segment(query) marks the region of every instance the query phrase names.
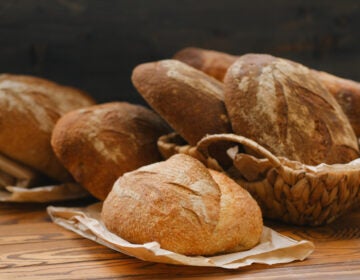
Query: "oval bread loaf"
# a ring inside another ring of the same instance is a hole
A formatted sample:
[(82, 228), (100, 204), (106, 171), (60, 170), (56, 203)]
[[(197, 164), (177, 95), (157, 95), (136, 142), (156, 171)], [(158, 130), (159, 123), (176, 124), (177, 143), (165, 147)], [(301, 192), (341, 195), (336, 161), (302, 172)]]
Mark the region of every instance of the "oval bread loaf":
[(102, 219), (109, 230), (130, 242), (140, 244), (155, 241), (159, 242), (161, 248), (187, 255), (211, 255), (225, 251), (242, 250), (253, 248), (259, 242), (263, 227), (261, 212), (255, 200), (242, 188), (232, 180), (222, 173), (208, 169), (199, 161), (187, 155), (178, 154), (165, 161), (149, 165), (125, 174), (117, 180), (111, 192), (104, 202), (102, 212)]
[(254, 140), (278, 156), (282, 156), (311, 165), (316, 165), (322, 163), (345, 163), (357, 158), (359, 154), (357, 139), (351, 126), (340, 106), (319, 80), (315, 76), (310, 69), (300, 64), (268, 55), (258, 54), (249, 54), (240, 57), (228, 70), (224, 80), (225, 86), (225, 102), (234, 132)]
[(223, 100), (223, 84), (211, 77), (196, 69), (176, 60), (161, 60), (163, 61), (141, 64), (135, 68), (132, 75), (132, 80), (134, 85), (138, 91), (152, 108), (162, 117), (166, 120), (168, 124), (186, 140), (189, 144), (194, 145), (203, 137), (207, 134), (223, 133), (230, 132), (231, 130), (225, 107)]
[(217, 51), (198, 48), (189, 47), (181, 50), (176, 53), (173, 57), (175, 59), (183, 62), (211, 76), (220, 81), (223, 81), (225, 75), (227, 70), (230, 66), (239, 57), (222, 52)]
[(29, 76), (2, 74), (0, 78), (0, 153), (12, 159), (28, 166), (50, 177), (59, 181), (66, 181), (71, 180), (71, 176), (61, 164), (56, 157), (51, 147), (50, 142), (51, 134), (55, 124), (60, 117), (69, 111), (79, 108), (89, 106), (95, 104), (94, 100), (85, 93), (77, 89), (60, 85), (44, 79)]
[(340, 105), (351, 124), (357, 137), (360, 138), (360, 83), (347, 79), (341, 78), (325, 72), (313, 70), (315, 74), (328, 90), (335, 98)]
[(143, 106), (130, 104), (125, 102), (112, 102), (73, 111), (62, 117), (57, 123), (53, 133), (51, 142), (56, 155), (77, 181), (94, 196), (101, 200), (105, 199), (116, 179), (125, 172), (130, 171), (150, 163), (161, 160), (161, 156), (157, 148), (157, 139), (162, 135), (168, 133), (169, 129), (162, 119), (153, 112)]

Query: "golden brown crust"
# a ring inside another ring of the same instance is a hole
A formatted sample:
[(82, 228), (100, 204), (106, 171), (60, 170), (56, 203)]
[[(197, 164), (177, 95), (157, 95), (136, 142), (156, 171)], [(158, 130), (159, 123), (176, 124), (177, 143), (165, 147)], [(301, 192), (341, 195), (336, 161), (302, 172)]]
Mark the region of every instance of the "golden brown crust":
[(54, 179), (61, 181), (66, 181), (71, 179), (71, 177), (55, 156), (50, 145), (50, 139), (53, 128), (56, 122), (62, 115), (71, 110), (82, 107), (91, 105), (95, 102), (82, 91), (73, 88), (62, 86), (44, 79), (28, 76), (4, 74), (0, 76), (0, 129), (1, 133), (0, 142), (0, 152), (8, 157), (35, 169), (45, 174)]
[(360, 138), (360, 83), (348, 79), (344, 79), (330, 74), (325, 72), (317, 71), (313, 71), (328, 90), (335, 98), (342, 108), (344, 112), (348, 118), (352, 126), (357, 137)]
[(234, 132), (254, 140), (278, 156), (284, 156), (307, 164), (314, 165), (322, 163), (343, 163), (351, 161), (359, 156), (357, 140), (349, 122), (335, 99), (309, 69), (300, 64), (268, 55), (256, 54), (249, 54), (241, 57), (229, 68), (225, 78), (225, 101)]
[(222, 82), (227, 70), (230, 66), (239, 57), (222, 52), (192, 47), (188, 47), (179, 51), (175, 54), (173, 58), (183, 62), (215, 78)]
[(207, 169), (201, 162), (187, 155), (178, 154), (165, 161), (143, 167), (130, 173), (125, 174), (115, 183), (113, 189), (103, 204), (102, 218), (107, 228), (111, 231), (130, 242), (139, 244), (154, 241), (159, 242), (162, 248), (186, 255), (211, 255), (226, 251), (230, 251), (235, 248), (248, 249), (254, 246), (259, 242), (262, 230), (262, 218), (260, 209), (255, 201), (247, 192), (224, 174)]
[(230, 132), (230, 126), (223, 100), (223, 84), (201, 72), (177, 60), (161, 60), (163, 61), (142, 64), (136, 67), (133, 72), (132, 77), (133, 83), (139, 92), (153, 109), (168, 122), (170, 126), (182, 136), (189, 144), (194, 145), (205, 135), (226, 132)]
[(62, 117), (58, 122), (54, 130), (51, 143), (57, 156), (77, 181), (93, 195), (101, 200), (105, 199), (116, 179), (124, 173), (162, 159), (156, 145), (158, 137), (169, 131), (168, 127), (155, 113), (144, 107), (123, 102), (113, 102), (73, 111)]

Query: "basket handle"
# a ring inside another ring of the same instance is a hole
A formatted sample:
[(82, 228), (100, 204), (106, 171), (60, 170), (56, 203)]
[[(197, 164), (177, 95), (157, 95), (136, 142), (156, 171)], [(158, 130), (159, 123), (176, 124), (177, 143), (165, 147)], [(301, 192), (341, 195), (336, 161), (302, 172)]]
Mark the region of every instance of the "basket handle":
[(208, 135), (203, 138), (197, 143), (197, 150), (207, 157), (211, 157), (208, 149), (211, 144), (221, 141), (225, 141), (237, 143), (249, 148), (252, 150), (268, 159), (273, 166), (273, 167), (282, 171), (283, 167), (280, 161), (276, 156), (256, 142), (248, 138), (239, 135), (231, 134), (211, 134), (213, 135)]

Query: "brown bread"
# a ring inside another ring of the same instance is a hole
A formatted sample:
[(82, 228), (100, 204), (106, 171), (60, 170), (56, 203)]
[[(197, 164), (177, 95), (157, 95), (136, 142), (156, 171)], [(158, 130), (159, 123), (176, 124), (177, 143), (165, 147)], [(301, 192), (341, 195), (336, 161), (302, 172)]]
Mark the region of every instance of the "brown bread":
[(223, 100), (223, 84), (211, 77), (196, 69), (176, 60), (161, 60), (163, 61), (141, 64), (135, 68), (132, 75), (132, 82), (138, 91), (152, 108), (162, 117), (166, 120), (169, 125), (183, 137), (189, 144), (194, 145), (206, 134), (225, 133), (231, 131), (229, 122)]
[(56, 121), (67, 112), (76, 109), (94, 104), (94, 100), (83, 92), (74, 88), (63, 86), (44, 79), (29, 76), (2, 74), (0, 77), (0, 152), (9, 158), (43, 173), (52, 178), (61, 181), (66, 181), (71, 179), (71, 177), (55, 156), (52, 150), (50, 143), (51, 134)]
[(215, 78), (220, 81), (223, 81), (225, 75), (227, 70), (230, 66), (239, 57), (222, 52), (192, 47), (188, 47), (179, 51), (175, 54), (173, 58), (183, 62)]
[(300, 64), (268, 55), (258, 54), (249, 54), (240, 57), (229, 69), (225, 77), (225, 101), (234, 132), (254, 140), (278, 156), (284, 156), (292, 160), (296, 160), (306, 164), (313, 165), (324, 163), (346, 163), (358, 157), (359, 153), (357, 141), (353, 130), (348, 120), (336, 100), (316, 77), (311, 70)]
[(250, 194), (224, 174), (208, 169), (199, 161), (187, 155), (178, 154), (165, 161), (146, 166), (132, 172), (124, 174), (115, 184), (111, 192), (103, 204), (102, 219), (109, 230), (130, 242), (140, 244), (153, 241), (159, 241), (161, 248), (187, 255), (211, 255), (225, 251), (242, 250), (252, 248), (259, 242), (263, 227), (260, 208)]
[(147, 164), (162, 160), (156, 144), (157, 140), (160, 136), (169, 132), (169, 128), (155, 113), (144, 107), (123, 102), (113, 102), (100, 105), (92, 106), (84, 109), (72, 111), (61, 118), (58, 122), (54, 130), (51, 143), (57, 156), (78, 182), (94, 196), (101, 200), (105, 199), (116, 179), (124, 173), (135, 169)]
[(342, 108), (344, 112), (348, 118), (352, 126), (357, 137), (360, 138), (360, 83), (350, 80), (338, 77), (325, 72), (317, 71), (313, 71), (328, 90), (335, 98)]

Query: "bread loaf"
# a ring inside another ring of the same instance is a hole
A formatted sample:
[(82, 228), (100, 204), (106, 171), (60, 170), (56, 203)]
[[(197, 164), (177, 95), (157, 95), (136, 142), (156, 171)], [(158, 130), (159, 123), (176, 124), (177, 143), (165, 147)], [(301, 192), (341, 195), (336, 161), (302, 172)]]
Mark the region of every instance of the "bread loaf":
[(51, 143), (56, 154), (65, 167), (69, 170), (77, 182), (89, 191), (92, 195), (101, 200), (105, 199), (116, 179), (125, 172), (129, 171), (162, 159), (156, 145), (158, 137), (169, 132), (169, 128), (155, 113), (144, 107), (123, 102), (112, 102), (73, 111), (62, 117), (57, 123), (53, 133)]
[(190, 47), (181, 50), (176, 53), (173, 58), (183, 62), (215, 78), (222, 82), (227, 70), (230, 66), (239, 57), (222, 52), (217, 51), (198, 48)]
[(166, 120), (169, 125), (183, 137), (189, 144), (194, 145), (204, 136), (208, 134), (223, 133), (231, 131), (229, 122), (223, 100), (223, 84), (209, 76), (177, 60), (163, 60), (163, 61), (141, 64), (134, 69), (132, 76), (132, 80), (134, 85), (138, 91), (152, 108), (162, 117)]
[(44, 79), (28, 76), (4, 74), (0, 76), (0, 153), (8, 158), (30, 167), (54, 179), (61, 181), (69, 181), (71, 177), (64, 167), (60, 163), (53, 152), (50, 143), (50, 139), (53, 128), (57, 120), (64, 114), (69, 111), (94, 104), (94, 100), (83, 92), (74, 88), (63, 86)]
[(225, 86), (225, 102), (234, 132), (254, 140), (278, 156), (282, 156), (311, 165), (323, 163), (346, 163), (358, 157), (359, 153), (357, 141), (353, 130), (348, 120), (336, 100), (313, 74), (311, 70), (300, 64), (268, 55), (258, 54), (249, 54), (240, 57), (228, 70), (224, 80)]
[(255, 200), (242, 188), (224, 174), (208, 169), (199, 161), (187, 155), (178, 154), (165, 161), (146, 166), (125, 174), (117, 180), (111, 192), (104, 202), (102, 210), (102, 219), (109, 230), (130, 242), (140, 244), (153, 241), (159, 241), (161, 248), (187, 255), (211, 255), (225, 251), (242, 250), (248, 249), (254, 246), (259, 242), (263, 226), (261, 212)]
[(357, 137), (360, 138), (360, 83), (351, 80), (345, 79), (332, 75), (328, 73), (314, 70), (314, 72), (320, 80), (328, 90), (335, 98), (340, 105), (350, 122), (352, 126)]

